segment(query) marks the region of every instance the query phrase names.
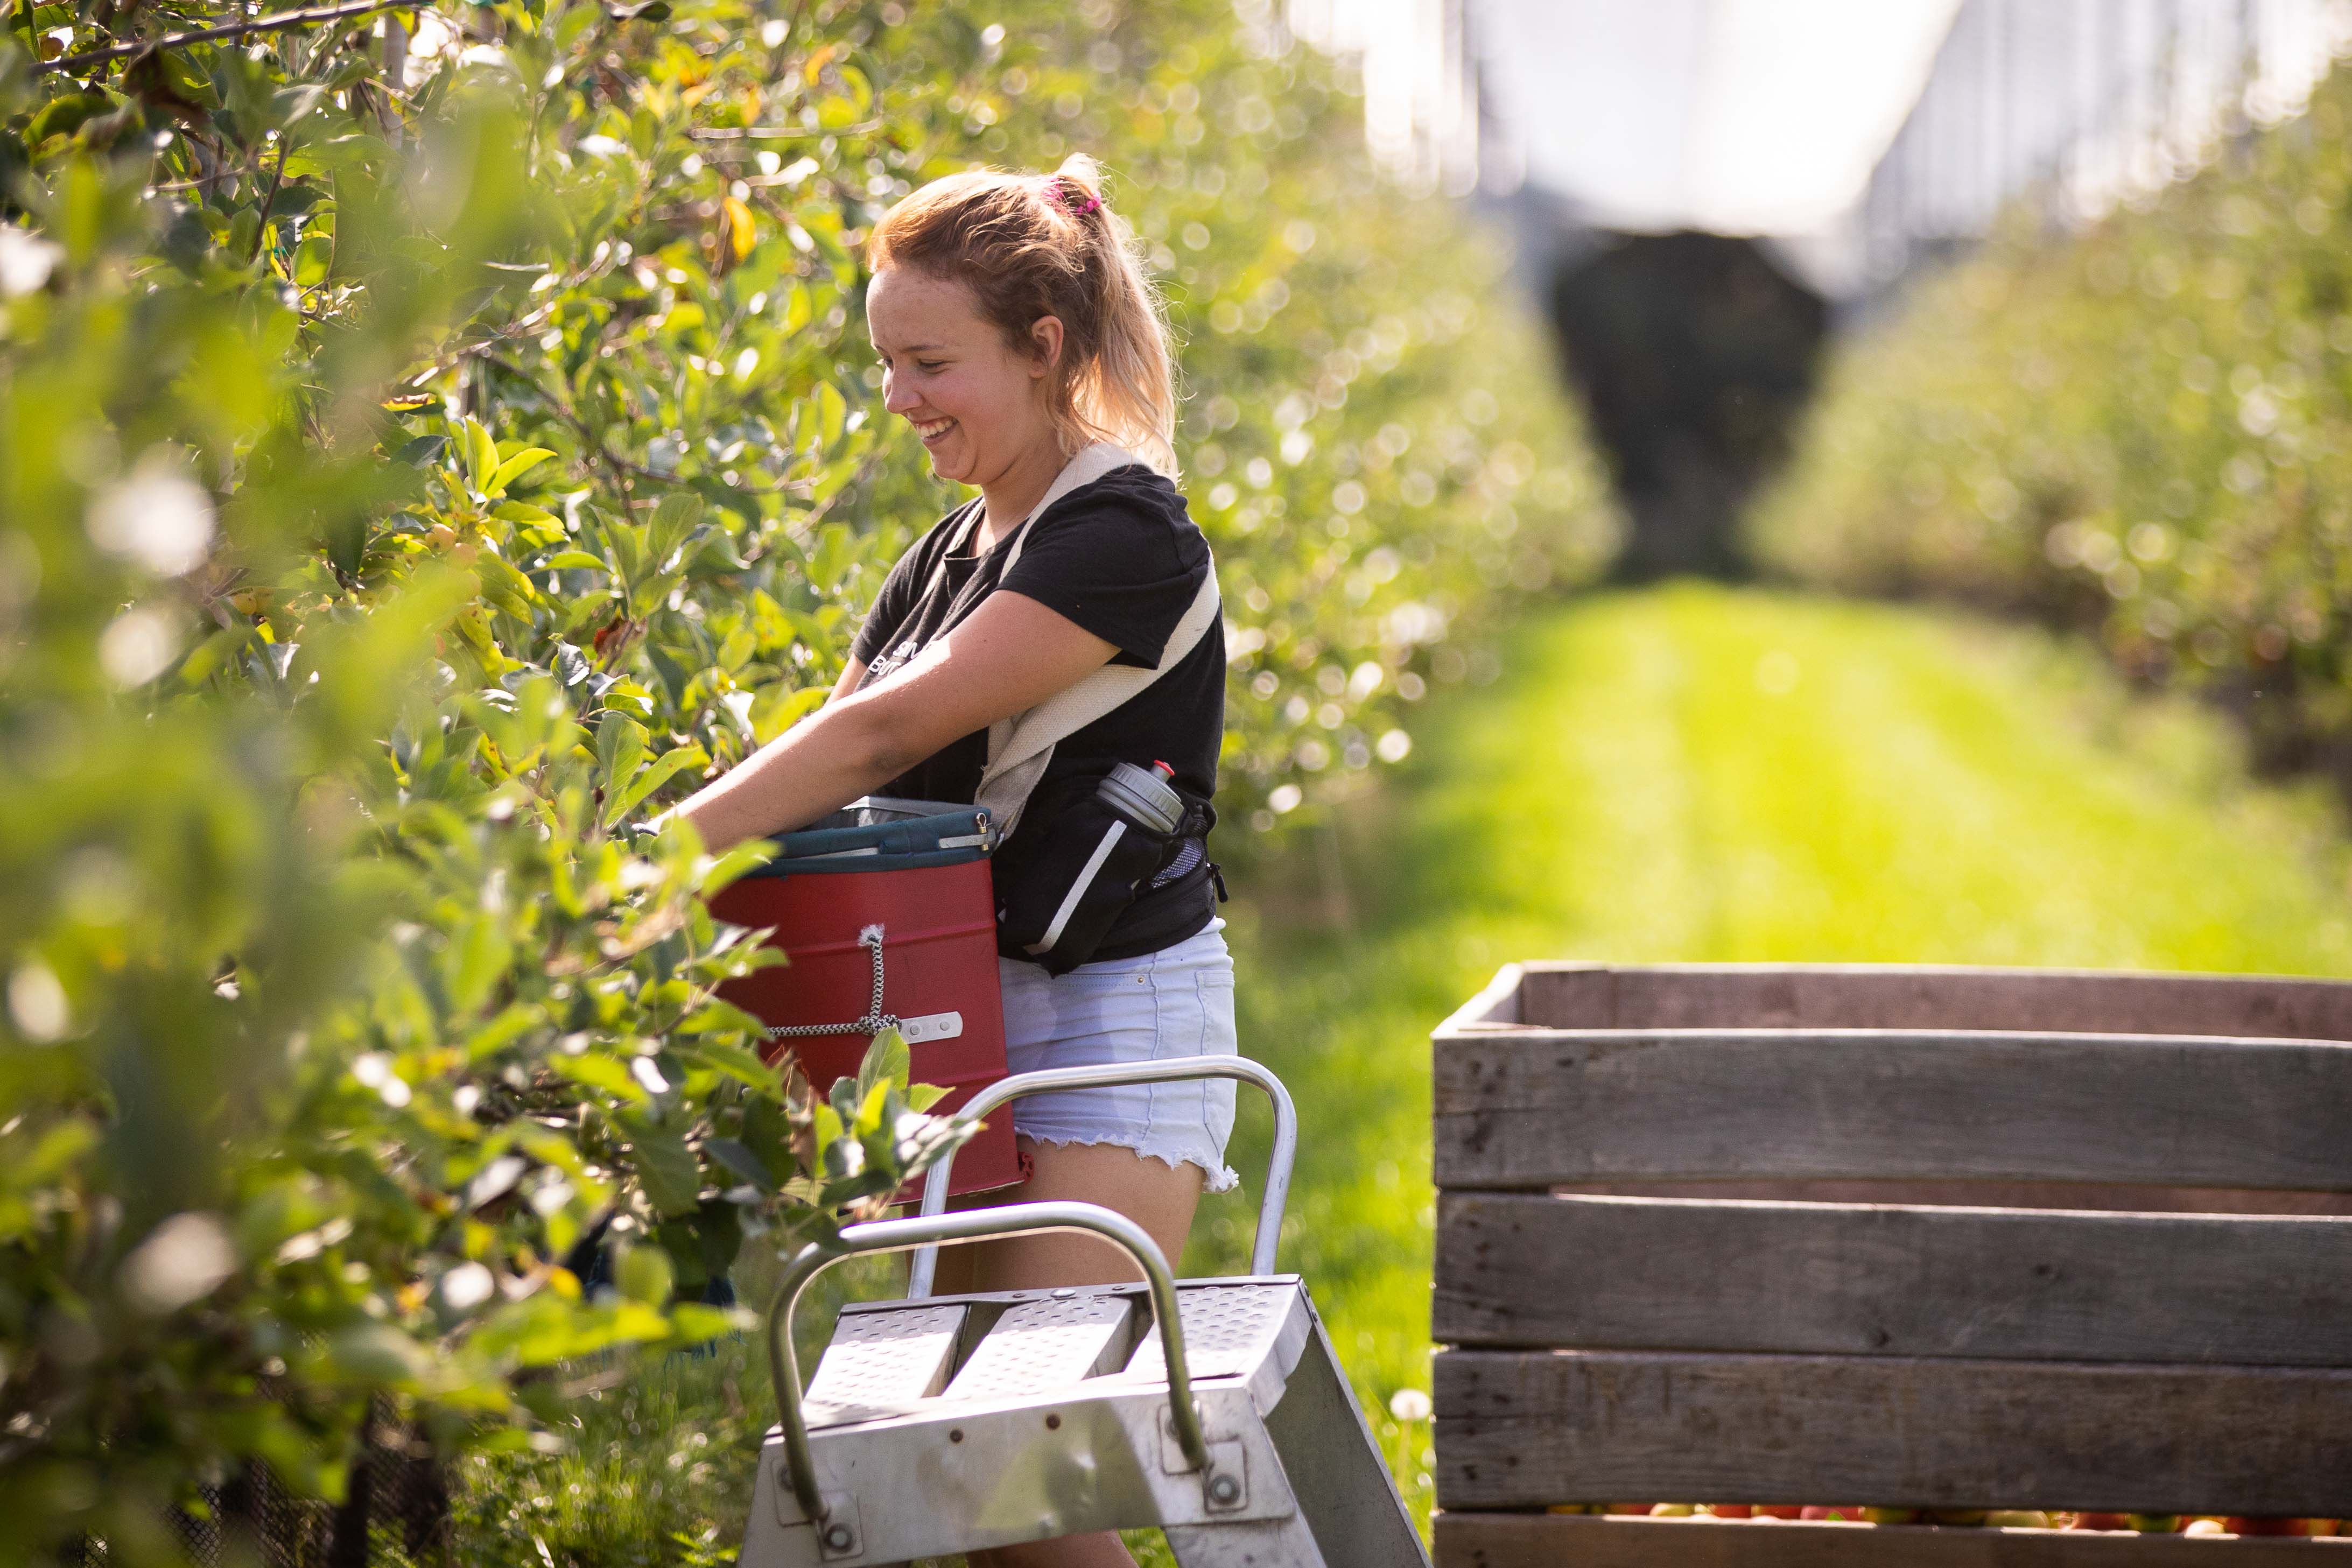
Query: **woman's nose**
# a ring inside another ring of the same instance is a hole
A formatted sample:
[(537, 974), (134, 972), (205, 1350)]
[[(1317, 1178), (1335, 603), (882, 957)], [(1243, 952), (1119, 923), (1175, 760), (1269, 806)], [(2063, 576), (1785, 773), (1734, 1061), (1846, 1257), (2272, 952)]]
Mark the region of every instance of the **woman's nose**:
[(884, 403), (887, 412), (903, 414), (919, 405), (920, 400), (911, 392), (902, 388), (894, 374), (886, 371), (883, 383)]

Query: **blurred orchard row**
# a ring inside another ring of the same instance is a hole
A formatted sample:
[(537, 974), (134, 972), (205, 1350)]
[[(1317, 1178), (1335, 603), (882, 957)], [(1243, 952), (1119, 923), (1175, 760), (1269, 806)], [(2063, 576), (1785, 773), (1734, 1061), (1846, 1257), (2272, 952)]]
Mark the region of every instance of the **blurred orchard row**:
[[(792, 1243), (876, 1206), (941, 1137), (885, 1052), (826, 1106), (788, 1102), (716, 984), (759, 960), (699, 900), (748, 863), (615, 832), (780, 732), (819, 702), (888, 562), (951, 501), (880, 408), (862, 323), (860, 238), (895, 196), (971, 161), (1044, 164), (1077, 147), (1102, 157), (1170, 291), (1189, 387), (1181, 442), (1194, 507), (1220, 549), (1234, 659), (1226, 810), (1236, 838), (1408, 751), (1412, 704), (1466, 671), (1513, 597), (1591, 575), (1612, 543), (1598, 476), (1501, 282), (1507, 257), (1454, 210), (1381, 187), (1360, 154), (1360, 103), (1328, 64), (1287, 45), (1262, 0), (1008, 5), (984, 30), (968, 7), (847, 0), (523, 0), (281, 19), (175, 0), (24, 4), (0, 38), (0, 1563), (94, 1532), (122, 1563), (169, 1557), (168, 1511), (257, 1461), (292, 1490), (335, 1496), (372, 1402), (439, 1451), (555, 1446), (579, 1356), (692, 1343), (735, 1321), (690, 1301), (745, 1242)], [(576, 1248), (605, 1225), (619, 1290), (583, 1290)], [(114, 53), (179, 29), (226, 35)]]
[(2032, 212), (1860, 334), (1838, 363), (1796, 464), (1755, 522), (1759, 554), (1775, 567), (1815, 581), (1864, 591), (1934, 591), (2033, 612), (2095, 631), (2126, 672), (2222, 695), (2249, 716), (2266, 761), (2343, 766), (2352, 756), (2352, 73), (2337, 72), (2297, 120), (2224, 146), (2211, 167), (2080, 234), (2051, 236)]

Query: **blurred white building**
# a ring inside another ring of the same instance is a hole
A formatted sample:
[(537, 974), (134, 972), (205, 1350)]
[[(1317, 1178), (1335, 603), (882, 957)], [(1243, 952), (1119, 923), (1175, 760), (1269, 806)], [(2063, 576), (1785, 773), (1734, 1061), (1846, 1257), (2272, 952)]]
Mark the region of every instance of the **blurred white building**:
[(1311, 45), (1360, 60), (1371, 148), (1395, 176), (1422, 187), (1507, 193), (1525, 182), (1594, 229), (1654, 233), (1685, 228), (1771, 236), (1832, 292), (1851, 292), (1902, 272), (1915, 257), (1981, 232), (2000, 205), (2033, 185), (2053, 193), (2063, 213), (2087, 215), (2194, 167), (2233, 129), (2290, 116), (2352, 37), (2348, 0), (1286, 0), (1287, 26)]

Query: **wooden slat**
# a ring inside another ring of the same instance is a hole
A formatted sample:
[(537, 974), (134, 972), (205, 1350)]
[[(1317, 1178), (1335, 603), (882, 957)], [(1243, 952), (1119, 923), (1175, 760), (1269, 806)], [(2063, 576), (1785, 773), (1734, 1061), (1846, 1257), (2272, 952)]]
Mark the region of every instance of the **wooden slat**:
[(1803, 1500), (1946, 1508), (2000, 1506), (2342, 1517), (2352, 1512), (2352, 1371), (1704, 1354), (1451, 1350), (1435, 1358), (1436, 1491), (1441, 1507), (1473, 1511), (1618, 1499)]
[(1953, 1032), (1633, 1031), (1509, 1030), (1440, 1037), (1434, 1058), (1435, 1177), (1441, 1187), (1538, 1188), (1567, 1183), (1660, 1178), (2004, 1179), (2332, 1190), (2352, 1189), (2352, 1046), (2287, 1040)]
[(1555, 1184), (1550, 1190), (1566, 1195), (1723, 1199), (1753, 1201), (1908, 1205), (2212, 1215), (2352, 1216), (2352, 1191), (2324, 1192), (2270, 1189), (2138, 1186), (2115, 1183), (1930, 1180), (1660, 1180)]
[(1967, 1030), (2352, 1040), (2352, 982), (2276, 977), (1897, 966), (1607, 966), (1537, 964), (1524, 967), (1515, 1020), (1528, 1025), (1579, 1029), (1758, 1028)]
[(2238, 1539), (2030, 1530), (1998, 1530), (1815, 1523), (1444, 1512), (1433, 1520), (1436, 1568), (2319, 1568), (2352, 1561), (2352, 1541), (2250, 1537)]
[(1440, 1203), (1433, 1336), (1454, 1344), (2332, 1366), (2352, 1365), (2352, 1219), (2247, 1218), (1450, 1193)]

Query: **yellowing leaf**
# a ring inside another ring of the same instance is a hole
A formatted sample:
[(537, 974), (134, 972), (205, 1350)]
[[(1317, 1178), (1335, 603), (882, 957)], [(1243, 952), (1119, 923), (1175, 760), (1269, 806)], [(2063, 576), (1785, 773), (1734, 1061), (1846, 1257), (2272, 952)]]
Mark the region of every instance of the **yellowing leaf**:
[(722, 203), (722, 233), (734, 261), (740, 262), (749, 256), (756, 243), (756, 226), (753, 214), (748, 204), (739, 198), (730, 195)]

